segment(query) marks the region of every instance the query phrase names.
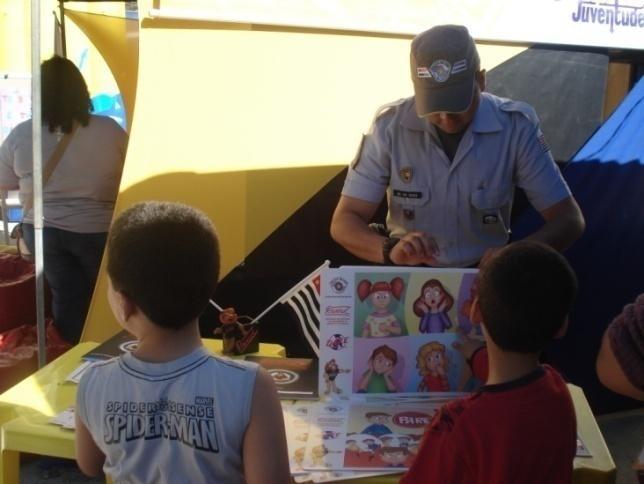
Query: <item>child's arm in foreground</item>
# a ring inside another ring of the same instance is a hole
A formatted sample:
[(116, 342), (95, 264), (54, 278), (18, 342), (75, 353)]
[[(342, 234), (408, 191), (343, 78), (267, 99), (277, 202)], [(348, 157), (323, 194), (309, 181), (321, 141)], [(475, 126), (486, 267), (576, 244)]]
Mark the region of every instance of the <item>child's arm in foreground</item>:
[(257, 374), (253, 396), (250, 421), (244, 437), (243, 452), (244, 472), (247, 484), (282, 484), (291, 482), (288, 459), (288, 455), (282, 411), (273, 380), (265, 370), (260, 367)]
[(85, 474), (92, 477), (101, 475), (105, 460), (105, 456), (94, 441), (89, 431), (76, 411), (75, 416), (75, 450), (76, 460), (81, 471)]

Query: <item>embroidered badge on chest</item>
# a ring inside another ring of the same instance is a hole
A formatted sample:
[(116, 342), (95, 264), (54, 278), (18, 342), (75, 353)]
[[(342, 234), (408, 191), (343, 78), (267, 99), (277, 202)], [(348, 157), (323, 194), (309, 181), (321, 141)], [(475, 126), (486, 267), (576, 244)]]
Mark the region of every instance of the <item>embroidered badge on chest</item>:
[(411, 182), (413, 175), (413, 169), (410, 167), (404, 167), (399, 170), (399, 175), (402, 181), (406, 183), (407, 183)]

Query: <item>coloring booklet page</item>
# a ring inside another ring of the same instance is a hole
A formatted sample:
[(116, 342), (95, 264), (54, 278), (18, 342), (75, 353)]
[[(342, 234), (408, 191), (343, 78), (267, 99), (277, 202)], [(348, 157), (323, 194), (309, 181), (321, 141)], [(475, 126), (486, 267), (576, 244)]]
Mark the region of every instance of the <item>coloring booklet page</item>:
[[(310, 466), (312, 448), (307, 450), (309, 435), (315, 435), (315, 442), (323, 441), (325, 436), (333, 435), (337, 438), (341, 433), (324, 433), (317, 424), (319, 411), (317, 407), (324, 407), (324, 402), (306, 402), (298, 401), (290, 402), (282, 401), (282, 407), (286, 432), (291, 474), (296, 482), (329, 482), (383, 474), (383, 472), (357, 472), (343, 469), (331, 470), (325, 466), (318, 466), (319, 470), (305, 469), (305, 458), (308, 454), (307, 462)], [(315, 424), (311, 425), (312, 416), (315, 415)], [(332, 407), (335, 409), (340, 407)]]
[(424, 430), (437, 410), (445, 402), (426, 398), (374, 402), (354, 400), (350, 402), (346, 401), (332, 401), (314, 406), (312, 415), (303, 468), (310, 471), (348, 470), (361, 471), (394, 471), (403, 472), (412, 462), (418, 450)]
[(309, 431), (310, 421), (313, 404), (309, 402), (296, 401), (294, 402), (286, 402), (281, 402), (286, 433), (289, 458), (290, 471), (293, 476), (303, 475), (307, 475), (307, 471), (303, 469), (303, 464), (307, 442), (309, 437)]
[(409, 394), (454, 395), (475, 390), (481, 383), (472, 376), (465, 358), (453, 345), (459, 340), (459, 330), (472, 338), (482, 338), (480, 326), (471, 320), (473, 316), (471, 309), (476, 292), (476, 269), (455, 269), (345, 266), (335, 269), (328, 269), (322, 273), (321, 284), (319, 382), (320, 396), (354, 396), (360, 394), (372, 394), (393, 396)]

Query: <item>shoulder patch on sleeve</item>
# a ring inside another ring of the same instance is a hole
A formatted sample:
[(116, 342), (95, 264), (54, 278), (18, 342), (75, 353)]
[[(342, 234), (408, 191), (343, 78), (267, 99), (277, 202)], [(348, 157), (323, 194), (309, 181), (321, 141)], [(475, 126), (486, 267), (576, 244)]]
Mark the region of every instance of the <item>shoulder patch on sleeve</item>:
[(520, 101), (506, 100), (499, 107), (500, 110), (507, 112), (518, 112), (525, 116), (528, 120), (535, 124), (539, 123), (538, 117), (533, 107), (526, 103)]
[(543, 133), (539, 131), (538, 138), (538, 142), (542, 152), (546, 152), (551, 150), (545, 139), (545, 137)]

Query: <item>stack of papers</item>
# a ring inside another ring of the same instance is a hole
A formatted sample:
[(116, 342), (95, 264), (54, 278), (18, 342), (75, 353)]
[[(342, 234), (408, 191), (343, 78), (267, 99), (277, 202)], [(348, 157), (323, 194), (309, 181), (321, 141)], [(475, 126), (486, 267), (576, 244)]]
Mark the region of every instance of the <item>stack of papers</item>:
[(291, 471), (296, 482), (322, 482), (404, 472), (410, 465), (417, 452), (424, 429), (438, 409), (446, 400), (426, 397), (404, 399), (366, 398), (361, 399), (282, 403)]
[(79, 383), (81, 378), (87, 369), (92, 366), (94, 362), (90, 361), (83, 361), (80, 365), (69, 374), (65, 379), (65, 381), (70, 382), (77, 384)]
[(50, 423), (61, 426), (65, 429), (74, 430), (75, 428), (75, 410), (73, 406), (71, 406), (50, 420)]

